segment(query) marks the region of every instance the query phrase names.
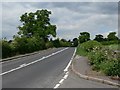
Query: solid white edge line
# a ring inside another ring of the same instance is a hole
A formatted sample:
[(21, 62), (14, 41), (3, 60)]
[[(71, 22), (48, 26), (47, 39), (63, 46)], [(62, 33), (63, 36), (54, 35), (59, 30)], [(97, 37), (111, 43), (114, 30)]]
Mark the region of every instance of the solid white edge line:
[[(35, 61), (29, 63), (24, 65), (24, 66), (21, 66), (2, 73), (0, 75), (4, 75), (30, 65), (36, 63), (44, 59), (49, 58), (49, 57), (53, 56), (52, 54), (48, 55), (48, 56), (43, 57)], [(55, 52), (56, 54), (59, 53), (69, 48), (65, 48), (59, 51), (59, 52), (57, 51), (57, 53)], [(55, 55), (55, 54), (54, 55)]]
[(66, 75), (62, 78), (67, 79), (68, 75)]
[(59, 83), (55, 85), (54, 89), (57, 89), (62, 83), (63, 85), (63, 81), (66, 79), (67, 79), (69, 72), (66, 72), (64, 76), (59, 82)]
[(74, 57), (76, 53), (76, 47), (73, 54), (73, 55), (70, 61), (67, 66), (64, 70), (64, 72), (67, 72), (69, 67), (70, 67), (71, 64)]
[(62, 79), (58, 82), (61, 84), (64, 80), (65, 79)]
[(55, 85), (54, 89), (56, 89), (62, 84), (65, 79), (67, 79), (67, 78), (69, 74), (68, 69), (71, 64), (74, 57), (76, 53), (76, 49), (77, 49), (76, 47), (70, 61), (67, 66), (64, 70), (65, 74), (63, 78), (59, 81), (59, 83)]
[(59, 84), (55, 84), (57, 85), (53, 88), (55, 89), (59, 87), (61, 85)]

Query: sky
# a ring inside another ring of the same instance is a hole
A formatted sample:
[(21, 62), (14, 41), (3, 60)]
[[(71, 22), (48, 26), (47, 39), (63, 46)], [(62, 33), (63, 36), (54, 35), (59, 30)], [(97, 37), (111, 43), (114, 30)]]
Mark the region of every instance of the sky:
[(89, 32), (91, 35), (91, 39), (93, 39), (94, 38), (96, 34), (102, 34), (106, 37), (108, 34), (108, 33), (113, 31), (118, 32), (118, 3), (116, 2), (2, 2), (2, 15), (0, 12), (0, 16), (2, 16), (2, 26), (0, 26), (1, 29), (2, 27), (2, 35), (3, 39), (5, 36), (8, 40), (12, 39), (13, 35), (16, 35), (18, 31), (18, 26), (21, 25), (20, 18), (20, 16), (26, 12), (34, 12), (37, 10), (46, 9), (52, 12), (52, 13), (50, 16), (51, 23), (56, 25), (57, 27), (57, 37), (67, 39), (67, 40), (72, 39), (79, 36), (80, 32)]

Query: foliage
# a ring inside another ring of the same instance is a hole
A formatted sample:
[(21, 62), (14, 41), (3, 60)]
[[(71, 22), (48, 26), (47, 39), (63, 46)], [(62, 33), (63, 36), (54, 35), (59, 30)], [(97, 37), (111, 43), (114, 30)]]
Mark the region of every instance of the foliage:
[(106, 47), (107, 47), (111, 50), (120, 50), (120, 46), (119, 48), (120, 44), (112, 44), (110, 45), (106, 45)]
[(97, 34), (94, 40), (99, 41), (97, 42), (102, 42), (104, 40), (103, 35), (99, 34), (98, 36)]
[(47, 41), (49, 42), (46, 42), (46, 48), (50, 48), (54, 47), (53, 43), (51, 41)]
[(90, 40), (90, 34), (87, 32), (81, 32), (79, 38), (79, 42), (82, 43)]
[(116, 36), (116, 32), (113, 32), (109, 33), (109, 35), (107, 37), (109, 41), (114, 40), (118, 40), (118, 37)]
[(101, 45), (99, 42), (95, 41), (87, 41), (89, 42), (82, 43), (82, 44), (78, 46), (77, 50), (77, 54), (82, 55), (84, 55), (88, 57), (89, 59), (90, 64), (91, 64), (93, 69), (98, 71), (100, 70), (106, 74), (106, 75), (113, 76), (119, 76), (120, 78), (120, 67), (119, 69), (120, 65), (120, 58), (119, 60), (118, 55), (120, 54), (114, 53), (114, 51), (108, 47)]
[(11, 55), (12, 51), (12, 48), (11, 48), (9, 43), (7, 42), (9, 41), (3, 40), (2, 41), (2, 58), (6, 58), (13, 55)]
[(20, 22), (21, 21), (23, 25), (18, 27), (20, 31), (17, 33), (22, 37), (33, 37), (42, 38), (45, 42), (48, 41), (49, 36), (52, 35), (54, 38), (56, 35), (56, 27), (55, 25), (51, 25), (49, 16), (51, 13), (51, 11), (45, 10), (38, 10), (34, 13), (32, 12), (23, 14), (20, 18)]
[(58, 48), (58, 47), (62, 46), (60, 44), (60, 40), (58, 39), (54, 40), (53, 43), (54, 47)]
[(100, 43), (104, 45), (105, 45), (118, 44), (120, 43), (120, 40), (113, 40), (109, 41), (104, 41)]
[(81, 47), (87, 52), (89, 52), (93, 50), (94, 49), (100, 49), (102, 47), (101, 43), (97, 42), (98, 41), (90, 40), (92, 41), (88, 41), (86, 42), (81, 44)]
[(18, 52), (19, 53), (21, 54), (33, 52), (39, 50), (40, 50), (47, 48), (45, 47), (45, 43), (43, 39), (39, 40), (34, 37), (30, 38), (25, 37), (19, 38), (18, 36), (15, 40), (15, 45)]
[(105, 62), (101, 63), (101, 69), (106, 75), (113, 76), (119, 76), (120, 78), (120, 59), (110, 59), (112, 60), (108, 60)]
[(78, 46), (78, 40), (79, 39), (75, 38), (73, 40), (73, 46), (76, 47)]

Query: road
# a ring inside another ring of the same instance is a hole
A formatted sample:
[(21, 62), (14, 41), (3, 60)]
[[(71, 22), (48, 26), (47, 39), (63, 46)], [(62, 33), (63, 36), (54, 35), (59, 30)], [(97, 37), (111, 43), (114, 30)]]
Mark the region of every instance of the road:
[(79, 77), (71, 71), (70, 71), (67, 79), (63, 81), (65, 82), (61, 83), (62, 84), (58, 87), (61, 88), (95, 88), (95, 89), (96, 90), (96, 88), (104, 88), (102, 89), (105, 90), (118, 90), (118, 87), (114, 86), (101, 83), (89, 80), (86, 80)]
[[(65, 75), (64, 70), (67, 66), (71, 59), (75, 50), (75, 48), (58, 48), (54, 49), (50, 49), (39, 53), (34, 55), (24, 57), (16, 59), (6, 62), (5, 61), (2, 65), (2, 73), (0, 74), (2, 77), (2, 88), (54, 88), (56, 85), (64, 76)], [(84, 86), (83, 87), (87, 85), (89, 86), (90, 85), (92, 86), (93, 82), (92, 84), (91, 82), (82, 80), (82, 81), (77, 84), (83, 85), (84, 83)], [(60, 86), (64, 88), (69, 86), (72, 81), (68, 79), (70, 78), (66, 79), (65, 85), (69, 85), (67, 86)], [(110, 88), (112, 87), (108, 85), (106, 86), (103, 84), (98, 83), (96, 87), (100, 86), (101, 87), (106, 87)], [(66, 82), (71, 81), (68, 83)], [(63, 84), (61, 85), (64, 85), (64, 81)], [(93, 85), (94, 87), (96, 86), (94, 85)], [(78, 80), (77, 77), (76, 79)]]
[[(55, 85), (64, 74), (63, 70), (65, 69), (71, 58), (74, 51), (74, 48), (65, 49), (65, 50), (54, 55), (37, 62), (32, 64), (19, 69), (14, 71), (10, 72), (9, 71), (13, 69), (13, 70), (23, 65), (28, 64), (36, 60), (38, 60), (43, 57), (47, 56), (51, 54), (64, 49), (65, 48), (60, 48), (51, 50), (42, 52), (41, 53), (30, 56), (24, 57), (17, 60), (15, 60), (8, 62), (3, 63), (2, 68), (3, 68), (2, 81), (2, 87), (5, 88), (53, 88)], [(6, 72), (8, 72), (9, 73), (3, 74)]]

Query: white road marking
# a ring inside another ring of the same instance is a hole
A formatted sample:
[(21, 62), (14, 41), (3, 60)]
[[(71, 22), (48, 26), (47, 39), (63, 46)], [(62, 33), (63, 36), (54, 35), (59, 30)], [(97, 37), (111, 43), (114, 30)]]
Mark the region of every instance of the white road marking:
[(69, 67), (70, 67), (71, 64), (74, 57), (76, 53), (76, 47), (75, 50), (71, 59), (67, 66), (64, 70), (64, 72), (67, 72)]
[(26, 66), (25, 62), (24, 64), (20, 65), (20, 67), (22, 67)]
[(0, 64), (3, 64), (5, 62), (0, 62)]
[[(76, 53), (76, 47), (74, 51), (74, 52), (70, 61), (67, 66), (64, 70), (65, 74), (63, 78), (59, 81), (59, 83), (55, 85), (54, 89), (56, 89), (62, 84), (65, 79), (67, 79), (67, 78), (69, 74), (68, 69), (70, 66), (74, 57)], [(58, 52), (59, 52), (59, 51), (58, 50)]]
[(61, 85), (59, 84), (55, 84), (57, 85), (53, 88), (55, 89), (59, 87)]
[(11, 70), (1, 73), (0, 75), (4, 75), (8, 73), (12, 72), (21, 68), (24, 68), (22, 67), (18, 67), (14, 69), (11, 69)]
[(66, 75), (62, 78), (67, 79), (68, 75), (69, 74)]
[(62, 79), (58, 82), (61, 84), (64, 80), (65, 79)]
[(62, 84), (65, 79), (67, 79), (69, 72), (66, 72), (64, 76), (59, 82), (59, 83), (55, 85), (54, 89), (56, 89)]
[(66, 72), (66, 75), (70, 74), (68, 73), (70, 72)]
[[(21, 68), (31, 65), (40, 61), (44, 59), (49, 58), (49, 57), (54, 56), (52, 54), (49, 55), (41, 58), (41, 59), (38, 59), (39, 60), (34, 61), (27, 64), (21, 65), (18, 67), (2, 73), (0, 75), (4, 75), (9, 73), (21, 69)], [(59, 51), (55, 52), (56, 54), (61, 52), (69, 48), (65, 48)], [(54, 55), (55, 55), (55, 54)]]

